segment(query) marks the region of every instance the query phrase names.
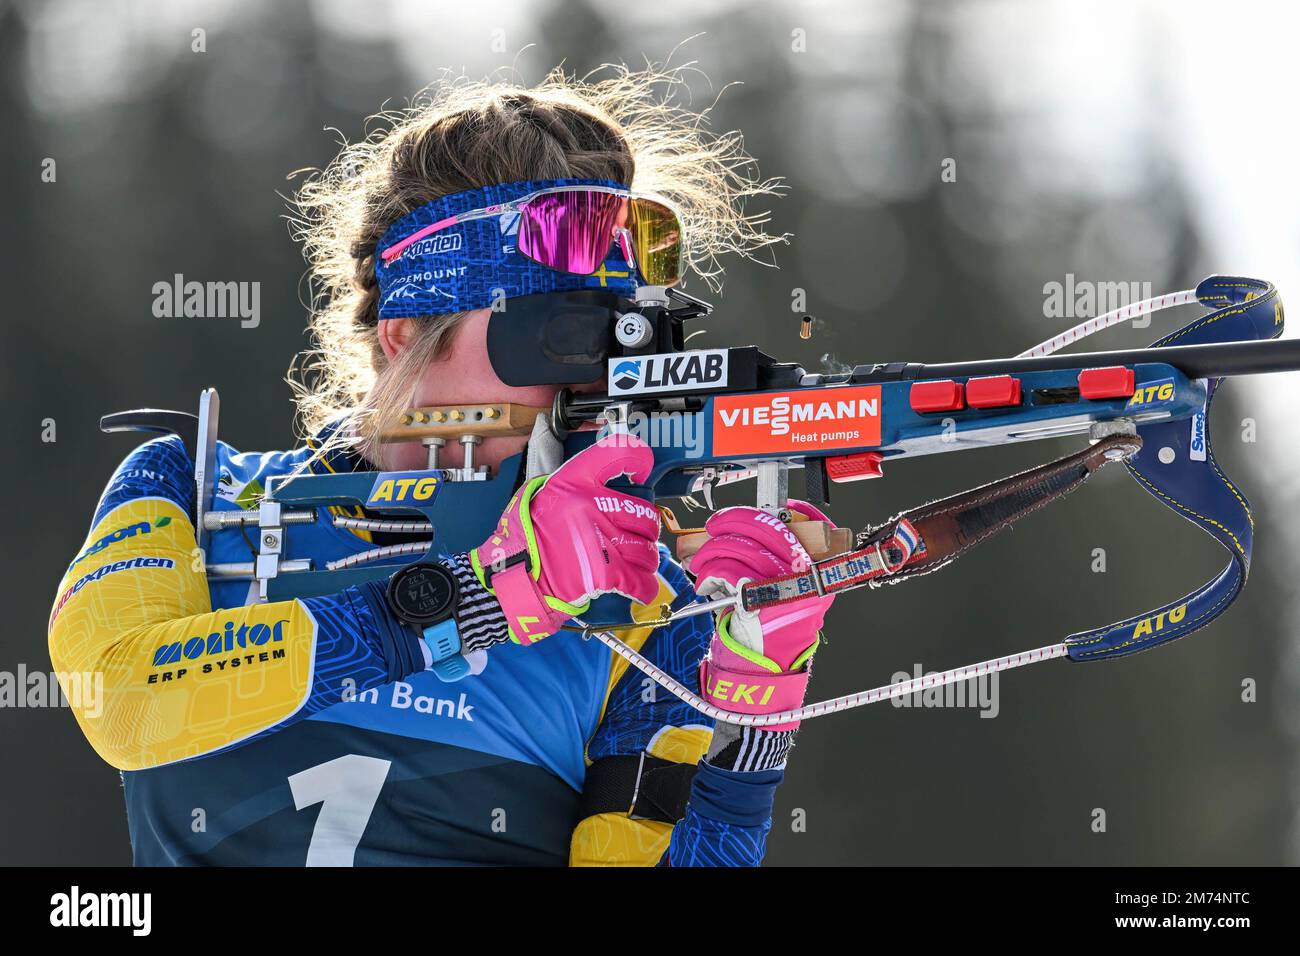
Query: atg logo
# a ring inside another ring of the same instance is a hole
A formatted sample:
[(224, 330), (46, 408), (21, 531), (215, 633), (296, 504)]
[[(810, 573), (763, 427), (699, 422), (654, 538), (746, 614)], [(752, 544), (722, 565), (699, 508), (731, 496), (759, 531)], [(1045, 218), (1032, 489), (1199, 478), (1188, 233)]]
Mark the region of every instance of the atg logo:
[(377, 506), (413, 503), (427, 504), (433, 501), (436, 496), (439, 485), (438, 477), (427, 472), (392, 472), (379, 474), (365, 503), (368, 506)]
[(667, 392), (709, 390), (725, 387), (728, 380), (728, 350), (718, 349), (642, 356), (634, 359), (620, 358), (609, 359), (608, 375), (610, 395), (643, 394)]
[(1133, 631), (1133, 638), (1152, 637), (1155, 633), (1163, 630), (1167, 625), (1178, 625), (1184, 620), (1188, 607), (1187, 603), (1172, 608), (1166, 612), (1161, 612), (1138, 622)]
[(1173, 378), (1166, 378), (1138, 386), (1128, 404), (1129, 407), (1147, 407), (1167, 403), (1173, 400), (1175, 396), (1175, 390)]

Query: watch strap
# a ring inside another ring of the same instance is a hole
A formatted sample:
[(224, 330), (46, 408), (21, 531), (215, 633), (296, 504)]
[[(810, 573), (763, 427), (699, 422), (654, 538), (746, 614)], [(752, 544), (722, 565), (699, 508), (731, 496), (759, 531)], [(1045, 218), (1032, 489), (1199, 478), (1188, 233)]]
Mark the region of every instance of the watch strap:
[(423, 639), (430, 652), (432, 659), (429, 669), (444, 682), (451, 683), (458, 681), (469, 675), (471, 666), (461, 652), (462, 645), (457, 624), (454, 617), (427, 627), (423, 631)]
[(432, 664), (436, 664), (448, 658), (460, 654), (461, 648), (461, 642), (457, 626), (453, 617), (424, 628), (422, 633), (424, 641), (430, 652)]

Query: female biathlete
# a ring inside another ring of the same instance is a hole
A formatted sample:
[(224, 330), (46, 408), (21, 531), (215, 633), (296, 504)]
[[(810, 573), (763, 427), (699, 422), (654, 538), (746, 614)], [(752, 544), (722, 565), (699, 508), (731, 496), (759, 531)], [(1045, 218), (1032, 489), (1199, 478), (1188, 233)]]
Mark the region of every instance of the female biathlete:
[[(642, 481), (653, 460), (649, 447), (625, 432), (604, 438), (563, 463), (535, 437), (490, 436), (475, 448), (475, 464), (520, 476), (491, 512), (501, 516), (488, 538), (449, 549), (433, 572), (453, 582), (454, 604), (435, 628), (402, 617), (384, 578), (321, 596), (266, 603), (244, 582), (206, 575), (204, 561), (248, 560), (248, 544), (237, 530), (213, 535), (212, 553), (196, 555), (194, 457), (177, 435), (146, 442), (125, 459), (101, 496), (88, 537), (59, 585), (48, 643), (57, 672), (103, 674), (103, 704), (76, 710), (92, 747), (122, 774), (136, 864), (390, 865), (395, 864), (751, 865), (760, 863), (795, 724), (759, 730), (705, 719), (598, 643), (557, 631), (598, 599), (680, 607), (697, 599), (691, 580), (658, 543), (658, 513), (606, 485), (619, 475)], [(273, 475), (423, 469), (427, 451), (418, 443), (380, 443), (379, 430), (409, 407), (498, 401), (545, 407), (564, 383), (545, 355), (490, 355), (489, 325), (543, 321), (577, 292), (596, 333), (610, 329), (617, 302), (642, 285), (671, 285), (688, 263), (707, 273), (720, 251), (747, 253), (773, 240), (740, 207), (747, 196), (763, 192), (736, 137), (703, 134), (699, 116), (667, 106), (657, 91), (672, 76), (624, 71), (586, 82), (554, 74), (536, 88), (449, 81), (340, 156), (299, 190), (299, 228), (316, 286), (314, 364), (299, 385), (299, 411), (311, 437), (293, 452), (241, 453), (219, 442), (216, 511), (248, 507)], [(772, 713), (800, 706), (829, 599), (814, 598), (755, 615), (691, 616), (666, 627), (622, 632), (628, 643), (690, 688), (724, 688), (711, 699), (731, 712)], [(809, 561), (786, 527), (753, 508), (718, 511), (690, 568), (697, 582), (770, 578)], [(399, 533), (338, 526), (324, 508), (315, 523), (294, 527), (284, 559), (310, 559), (316, 568), (403, 538)], [(439, 467), (462, 467), (463, 448), (448, 442)], [(586, 374), (576, 388), (605, 389)]]

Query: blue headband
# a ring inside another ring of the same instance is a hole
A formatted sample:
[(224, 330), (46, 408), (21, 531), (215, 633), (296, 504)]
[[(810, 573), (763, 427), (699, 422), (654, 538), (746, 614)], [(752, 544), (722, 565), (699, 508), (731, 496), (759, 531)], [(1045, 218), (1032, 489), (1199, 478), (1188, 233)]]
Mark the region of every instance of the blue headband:
[(516, 211), (453, 224), (411, 244), (387, 264), (379, 254), (419, 230), (453, 216), (517, 200), (533, 192), (557, 186), (582, 185), (628, 188), (614, 181), (589, 179), (558, 179), (500, 184), (448, 195), (417, 208), (393, 224), (377, 244), (375, 269), (380, 291), (379, 320), (425, 316), (491, 307), (495, 302), (519, 296), (587, 289), (605, 289), (624, 296), (632, 296), (637, 284), (633, 268), (626, 262), (616, 243), (611, 242), (611, 253), (596, 274), (587, 276), (556, 272), (519, 255), (516, 245), (520, 216)]

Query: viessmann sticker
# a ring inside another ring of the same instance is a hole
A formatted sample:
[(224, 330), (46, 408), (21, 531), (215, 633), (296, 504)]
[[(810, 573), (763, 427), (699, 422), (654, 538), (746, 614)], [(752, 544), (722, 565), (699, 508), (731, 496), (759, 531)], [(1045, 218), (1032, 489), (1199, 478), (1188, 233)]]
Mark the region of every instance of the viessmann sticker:
[(810, 449), (852, 448), (879, 444), (881, 433), (881, 389), (879, 385), (870, 385), (744, 395), (720, 395), (713, 399), (713, 455), (734, 455), (789, 452), (796, 453)]

